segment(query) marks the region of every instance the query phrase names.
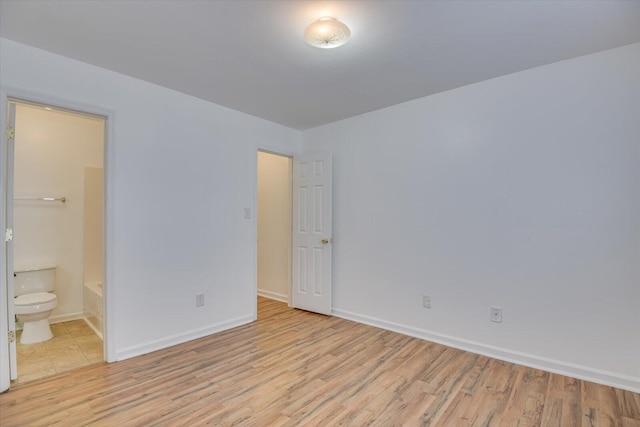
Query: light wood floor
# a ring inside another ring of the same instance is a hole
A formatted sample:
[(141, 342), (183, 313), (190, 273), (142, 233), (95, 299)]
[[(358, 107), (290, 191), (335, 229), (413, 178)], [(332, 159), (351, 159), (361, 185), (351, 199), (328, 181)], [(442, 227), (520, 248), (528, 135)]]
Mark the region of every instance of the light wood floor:
[(17, 386), (0, 396), (0, 425), (5, 426), (178, 426), (217, 425), (268, 426), (284, 425), (325, 426), (335, 425), (418, 426), (609, 426), (640, 427), (640, 395), (500, 361), (344, 320), (290, 309), (281, 303), (260, 298), (258, 322), (143, 356), (112, 364), (99, 364)]

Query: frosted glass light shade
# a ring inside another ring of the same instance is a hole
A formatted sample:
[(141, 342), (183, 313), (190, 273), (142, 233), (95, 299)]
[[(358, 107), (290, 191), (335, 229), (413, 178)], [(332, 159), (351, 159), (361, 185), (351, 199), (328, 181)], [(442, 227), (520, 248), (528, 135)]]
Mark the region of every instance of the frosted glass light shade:
[(343, 23), (332, 17), (323, 17), (308, 26), (304, 32), (304, 40), (312, 46), (320, 48), (334, 48), (344, 45), (349, 39), (351, 35), (350, 29)]

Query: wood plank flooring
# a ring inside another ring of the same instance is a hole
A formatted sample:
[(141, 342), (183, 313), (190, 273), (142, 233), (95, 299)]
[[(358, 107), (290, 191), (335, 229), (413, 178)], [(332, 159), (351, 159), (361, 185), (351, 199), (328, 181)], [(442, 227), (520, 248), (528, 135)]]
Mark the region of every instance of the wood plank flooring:
[(260, 298), (257, 322), (167, 349), (113, 364), (99, 364), (13, 387), (0, 396), (0, 426), (196, 426), (203, 425), (288, 426), (563, 426), (593, 427), (598, 426), (640, 427), (640, 394), (629, 392), (500, 361), (341, 319), (290, 309), (285, 304)]

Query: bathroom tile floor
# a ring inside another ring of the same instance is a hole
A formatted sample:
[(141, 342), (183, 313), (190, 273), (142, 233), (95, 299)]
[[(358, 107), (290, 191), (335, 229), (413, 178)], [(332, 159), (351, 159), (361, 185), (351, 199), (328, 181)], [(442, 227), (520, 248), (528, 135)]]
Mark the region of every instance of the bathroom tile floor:
[(66, 322), (52, 324), (51, 328), (54, 336), (51, 340), (41, 343), (24, 345), (19, 343), (21, 331), (17, 331), (17, 348), (18, 376), (17, 383), (22, 383), (103, 361), (103, 342), (83, 320), (74, 320)]

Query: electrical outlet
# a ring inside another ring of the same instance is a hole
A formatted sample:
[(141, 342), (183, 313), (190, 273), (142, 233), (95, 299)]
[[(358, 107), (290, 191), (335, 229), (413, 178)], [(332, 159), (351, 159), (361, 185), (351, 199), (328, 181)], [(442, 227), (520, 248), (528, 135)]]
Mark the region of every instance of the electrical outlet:
[(423, 295), (423, 307), (426, 308), (431, 308), (431, 302), (430, 295)]
[(204, 294), (196, 294), (196, 307), (200, 307), (204, 306), (205, 302), (204, 298)]
[(498, 307), (491, 307), (490, 314), (490, 320), (493, 322), (501, 323), (502, 321), (502, 309)]

